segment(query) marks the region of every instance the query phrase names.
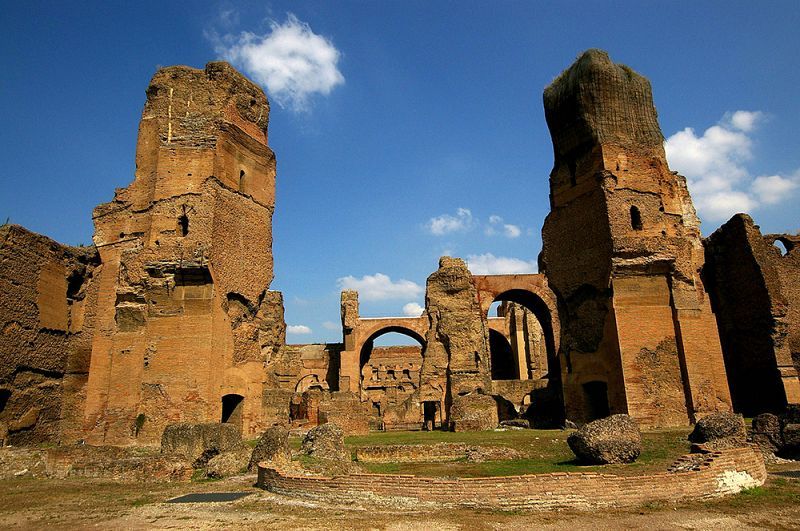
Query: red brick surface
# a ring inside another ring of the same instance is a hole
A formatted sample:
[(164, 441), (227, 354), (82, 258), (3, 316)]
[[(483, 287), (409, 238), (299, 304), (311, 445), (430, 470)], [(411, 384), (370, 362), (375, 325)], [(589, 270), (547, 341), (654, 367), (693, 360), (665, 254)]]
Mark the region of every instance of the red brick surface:
[(283, 474), (277, 470), (260, 466), (257, 485), (276, 493), (344, 503), (372, 502), (381, 504), (451, 506), (514, 509), (539, 509), (619, 507), (640, 505), (648, 502), (714, 498), (738, 492), (747, 486), (762, 485), (767, 476), (763, 459), (755, 448), (743, 447), (710, 453), (693, 471), (663, 473), (641, 476), (622, 476), (598, 473), (557, 473), (500, 477), (467, 478), (420, 477), (409, 475), (359, 474), (330, 477)]

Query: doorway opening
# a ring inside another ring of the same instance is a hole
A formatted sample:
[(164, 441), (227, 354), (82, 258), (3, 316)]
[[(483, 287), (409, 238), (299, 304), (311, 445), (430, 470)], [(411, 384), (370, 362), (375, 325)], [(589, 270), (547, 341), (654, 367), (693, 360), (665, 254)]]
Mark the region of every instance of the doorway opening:
[[(427, 431), (431, 431), (441, 426), (440, 403), (437, 401), (423, 401), (423, 428)], [(438, 424), (437, 421), (437, 416), (438, 418)]]
[(229, 394), (222, 397), (222, 409), (221, 422), (235, 425), (241, 432), (243, 423), (243, 407), (244, 397), (236, 394)]
[(584, 400), (589, 421), (607, 417), (610, 413), (608, 398), (607, 383), (602, 381), (591, 381), (583, 384)]

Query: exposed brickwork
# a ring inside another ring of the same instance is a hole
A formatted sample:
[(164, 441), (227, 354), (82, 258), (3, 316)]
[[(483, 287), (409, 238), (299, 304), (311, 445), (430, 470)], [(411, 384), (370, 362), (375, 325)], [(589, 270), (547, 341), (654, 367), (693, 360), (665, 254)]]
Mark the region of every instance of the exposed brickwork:
[(87, 287), (97, 261), (97, 253), (93, 247), (67, 247), (16, 225), (4, 225), (0, 231), (0, 363), (0, 431), (8, 433), (2, 437), (7, 444), (28, 444), (61, 439), (62, 433), (78, 431), (81, 424), (80, 411), (75, 402), (80, 400), (80, 390), (88, 375), (88, 358), (91, 330), (84, 331), (86, 304), (91, 303), (94, 293)]
[(115, 447), (95, 447), (87, 445), (45, 449), (14, 447), (0, 448), (0, 478), (6, 479), (22, 477), (45, 478), (65, 478), (69, 477), (100, 478), (119, 482), (160, 481), (189, 481), (194, 471), (190, 462), (184, 459), (143, 453), (140, 449), (131, 449)]
[[(685, 179), (668, 168), (649, 81), (625, 66), (614, 64), (603, 51), (588, 50), (544, 91), (545, 112), (556, 159), (550, 177), (551, 211), (545, 222), (539, 275), (472, 275), (462, 259), (444, 257), (426, 284), (426, 310), (418, 317), (363, 318), (359, 315), (358, 292), (346, 291), (341, 294), (342, 344), (286, 345), (282, 294), (269, 289), (273, 276), (272, 235), (276, 171), (275, 157), (266, 140), (270, 106), (263, 91), (226, 63), (209, 63), (203, 70), (180, 66), (160, 69), (151, 80), (138, 134), (135, 181), (94, 210), (94, 247), (73, 249), (12, 225), (0, 228), (0, 440), (14, 443), (85, 440), (91, 444), (156, 444), (169, 422), (228, 422), (253, 438), (273, 424), (290, 424), (299, 431), (325, 421), (339, 422), (349, 434), (375, 429), (451, 427), (451, 412), (462, 428), (485, 429), (521, 414), (541, 427), (628, 412), (645, 427), (682, 425), (731, 407), (726, 362), (737, 407), (750, 414), (800, 401), (800, 236), (762, 235), (747, 216), (735, 217), (703, 245)], [(402, 332), (420, 341), (421, 349), (373, 350), (373, 341), (386, 332)], [(711, 286), (725, 350), (725, 364), (705, 282)], [(489, 307), (500, 300), (502, 316), (488, 318)], [(783, 257), (771, 244), (778, 239), (790, 249)], [(698, 274), (707, 258), (704, 281)]]
[[(97, 324), (92, 345), (91, 367), (86, 394), (85, 427), (89, 442), (115, 444), (156, 443), (168, 422), (199, 422), (231, 417), (247, 435), (255, 435), (271, 424), (261, 408), (265, 363), (271, 362), (285, 341), (281, 295), (267, 291), (273, 276), (271, 221), (274, 206), (275, 156), (267, 145), (268, 103), (263, 91), (225, 63), (209, 63), (204, 70), (174, 66), (159, 70), (151, 80), (139, 130), (134, 183), (116, 192), (114, 200), (94, 209), (95, 239), (103, 263), (98, 273)], [(222, 410), (225, 395), (242, 404), (234, 413)], [(145, 420), (137, 431), (130, 429), (141, 415)]]
[(397, 462), (444, 462), (464, 459), (468, 461), (505, 460), (516, 458), (521, 456), (516, 450), (506, 447), (478, 446), (456, 443), (438, 443), (421, 445), (407, 444), (357, 447), (356, 452), (356, 460), (360, 462), (376, 463)]
[(362, 370), (362, 394), (373, 407), (373, 418), (378, 425), (384, 429), (397, 429), (420, 428), (422, 421), (420, 407), (414, 407), (412, 397), (418, 388), (422, 357), (421, 346), (393, 346), (391, 347), (373, 347), (369, 358)]
[(598, 473), (559, 473), (517, 476), (456, 479), (405, 475), (361, 474), (327, 477), (290, 475), (260, 465), (257, 485), (270, 491), (294, 497), (299, 496), (341, 504), (372, 503), (406, 507), (450, 507), (455, 506), (506, 509), (585, 509), (635, 506), (651, 502), (697, 500), (714, 498), (736, 493), (743, 489), (763, 484), (767, 476), (763, 458), (758, 450), (747, 447), (714, 452), (692, 470), (641, 476), (621, 476)]
[(684, 179), (668, 169), (649, 82), (626, 66), (613, 63), (604, 51), (588, 50), (544, 91), (545, 113), (553, 141), (555, 161), (550, 177), (551, 209), (543, 228), (543, 249), (539, 263), (559, 301), (561, 328), (561, 372), (567, 418), (582, 421), (612, 413), (628, 413), (645, 426), (683, 425), (709, 412), (730, 409), (730, 400), (714, 317), (698, 273), (704, 261), (698, 221)]

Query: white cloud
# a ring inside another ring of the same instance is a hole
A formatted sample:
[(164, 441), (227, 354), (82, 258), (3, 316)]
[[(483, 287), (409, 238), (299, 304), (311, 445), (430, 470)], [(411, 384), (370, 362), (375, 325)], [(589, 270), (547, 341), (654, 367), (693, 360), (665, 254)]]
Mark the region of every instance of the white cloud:
[(726, 190), (700, 196), (700, 200), (695, 202), (701, 215), (709, 220), (720, 221), (726, 220), (736, 213), (745, 212), (749, 212), (757, 207), (757, 202), (745, 192), (732, 190)]
[(762, 120), (763, 116), (763, 113), (759, 111), (744, 111), (740, 110), (731, 114), (729, 119), (732, 126), (742, 131), (747, 132), (752, 131), (757, 122)]
[(788, 178), (777, 175), (767, 176), (760, 176), (755, 179), (752, 184), (752, 189), (759, 199), (761, 203), (769, 205), (778, 203), (785, 199), (789, 193), (796, 189), (800, 183), (800, 171), (793, 176)]
[(361, 299), (367, 301), (372, 301), (394, 299), (405, 299), (414, 298), (418, 296), (423, 292), (423, 288), (412, 281), (401, 279), (395, 282), (387, 275), (380, 273), (373, 275), (365, 275), (359, 279), (352, 276), (341, 277), (337, 281), (338, 287), (343, 290), (357, 290)]
[(764, 119), (764, 114), (759, 111), (740, 111), (725, 114), (718, 124), (710, 127), (698, 136), (693, 128), (687, 128), (672, 135), (665, 142), (665, 149), (670, 166), (686, 176), (695, 205), (701, 217), (716, 222), (725, 220), (737, 212), (749, 212), (764, 205), (775, 204), (786, 199), (800, 182), (800, 174), (788, 177), (777, 175), (753, 177), (747, 167), (747, 163), (753, 159), (751, 134)]
[(522, 231), (520, 227), (516, 225), (510, 224), (504, 224), (503, 226), (504, 230), (504, 234), (509, 238), (516, 238), (520, 236)]
[(504, 274), (525, 274), (537, 272), (537, 265), (534, 260), (528, 261), (516, 258), (508, 257), (497, 257), (490, 253), (478, 255), (467, 255), (467, 265), (472, 274), (479, 275)]
[(288, 325), (286, 331), (290, 334), (304, 335), (311, 334), (312, 332), (311, 328), (305, 325)]
[(240, 20), (239, 12), (235, 9), (228, 9), (226, 10), (221, 10), (219, 14), (218, 20), (221, 26), (225, 28), (231, 28), (238, 25)]
[(339, 330), (341, 329), (341, 325), (330, 321), (326, 321), (322, 323), (323, 328), (327, 329), (328, 330)]
[(427, 229), (434, 235), (443, 235), (455, 232), (464, 231), (471, 229), (473, 225), (473, 219), (471, 211), (466, 208), (458, 208), (455, 216), (444, 214), (430, 219), (426, 225)]
[(418, 317), (424, 312), (424, 308), (419, 304), (415, 302), (409, 302), (403, 306), (402, 311), (405, 316), (414, 317)]
[(225, 59), (241, 68), (258, 83), (265, 87), (272, 98), (282, 106), (298, 111), (309, 110), (309, 98), (315, 94), (327, 95), (338, 85), (344, 84), (345, 79), (337, 67), (341, 54), (330, 40), (313, 32), (309, 25), (290, 14), (283, 24), (274, 21), (270, 21), (270, 31), (264, 36), (245, 31), (238, 35), (227, 35), (217, 39), (216, 51)]
[(506, 224), (501, 216), (494, 214), (489, 216), (487, 225), (484, 231), (487, 236), (492, 236), (498, 233), (498, 230), (501, 230), (503, 235), (511, 239), (519, 237), (522, 233), (522, 229), (520, 226), (512, 224)]

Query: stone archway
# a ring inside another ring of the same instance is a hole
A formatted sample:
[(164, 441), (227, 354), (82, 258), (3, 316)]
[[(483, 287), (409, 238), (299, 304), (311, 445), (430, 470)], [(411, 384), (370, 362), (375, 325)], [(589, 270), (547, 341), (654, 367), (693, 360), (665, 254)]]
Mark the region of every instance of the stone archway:
[[(502, 324), (489, 318), (488, 314), (492, 304), (498, 301), (512, 302), (525, 308), (533, 314), (541, 327), (546, 349), (546, 359), (547, 369), (541, 374), (548, 374), (554, 377), (553, 370), (557, 361), (557, 356), (560, 339), (560, 325), (555, 294), (548, 287), (546, 278), (538, 273), (528, 275), (473, 275), (473, 282), (476, 287), (482, 311), (487, 320), (487, 327), (498, 332), (509, 334), (509, 330), (503, 329)], [(524, 364), (520, 359), (517, 371), (521, 379), (526, 379)]]
[[(542, 426), (558, 425), (563, 419), (563, 399), (561, 387), (561, 374), (558, 353), (560, 342), (560, 325), (556, 295), (550, 289), (544, 275), (536, 274), (520, 275), (474, 275), (473, 280), (489, 338), (490, 369), (492, 373), (492, 395), (504, 398), (535, 425)], [(503, 317), (493, 318), (489, 316), (490, 309), (495, 302), (503, 302)], [(514, 356), (498, 356), (497, 352), (492, 353), (492, 347), (501, 346), (507, 348), (510, 343)], [(513, 366), (504, 371), (493, 365), (503, 358)], [(491, 341), (493, 335), (502, 337), (507, 342)]]
[[(361, 372), (365, 362), (361, 357), (365, 346), (379, 336), (390, 332), (394, 332), (409, 336), (424, 346), (429, 324), (427, 314), (423, 313), (420, 317), (397, 317), (363, 318), (358, 316), (358, 309), (357, 305), (352, 309), (343, 306), (344, 340), (344, 349), (341, 353), (339, 387), (340, 391), (360, 392)], [(353, 311), (352, 317), (347, 311)]]
[(361, 344), (359, 351), (359, 364), (361, 369), (369, 361), (369, 357), (374, 341), (385, 334), (394, 333), (401, 334), (417, 341), (424, 351), (425, 344), (424, 333), (420, 334), (420, 332), (411, 327), (400, 325), (388, 325), (374, 330), (368, 327), (367, 331), (371, 332)]

